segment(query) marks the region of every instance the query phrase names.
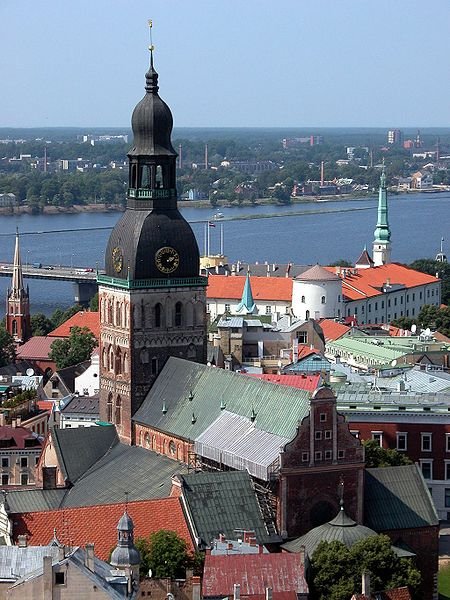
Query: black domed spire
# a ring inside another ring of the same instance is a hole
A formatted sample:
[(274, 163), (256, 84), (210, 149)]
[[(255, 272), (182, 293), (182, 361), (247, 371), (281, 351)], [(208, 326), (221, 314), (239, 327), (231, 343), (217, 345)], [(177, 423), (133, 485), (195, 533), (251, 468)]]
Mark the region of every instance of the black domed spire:
[(177, 156), (171, 142), (171, 136), (173, 125), (173, 119), (169, 106), (159, 97), (158, 74), (154, 68), (153, 59), (153, 48), (151, 47), (150, 67), (145, 76), (146, 80), (145, 89), (146, 93), (143, 99), (138, 103), (133, 112), (132, 119), (132, 128), (134, 136), (134, 147), (129, 151), (129, 156)]

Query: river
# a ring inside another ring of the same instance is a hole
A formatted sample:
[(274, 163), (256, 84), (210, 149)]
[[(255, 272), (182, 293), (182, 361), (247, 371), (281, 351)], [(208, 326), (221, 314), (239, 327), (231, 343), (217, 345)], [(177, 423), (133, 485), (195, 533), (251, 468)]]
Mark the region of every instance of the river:
[[(356, 260), (365, 245), (371, 250), (377, 215), (377, 197), (373, 196), (353, 200), (298, 204), (277, 207), (269, 205), (221, 208), (225, 219), (215, 222), (216, 228), (210, 228), (211, 253), (218, 253), (220, 246), (220, 231), (223, 226), (225, 253), (232, 262), (237, 260), (305, 264), (326, 264), (339, 259)], [(110, 231), (122, 213), (81, 213), (77, 214), (0, 216), (0, 262), (12, 262), (14, 247), (14, 235), (17, 226), (21, 235), (22, 264), (38, 262), (45, 264), (92, 267), (103, 266), (105, 248)], [(408, 263), (420, 257), (434, 257), (438, 251), (441, 237), (446, 238), (444, 249), (449, 256), (448, 244), (450, 237), (450, 193), (428, 194), (389, 195), (389, 219), (392, 236), (392, 261)], [(30, 279), (29, 283), (32, 312), (43, 312), (49, 314), (57, 307), (64, 308), (74, 303), (71, 283), (45, 282)], [(191, 223), (202, 253), (204, 248), (204, 222), (212, 217), (214, 210), (210, 208), (188, 208), (180, 209), (186, 219)], [(10, 280), (0, 277), (0, 297), (4, 298)], [(283, 217), (269, 217), (274, 213)], [(250, 218), (259, 215), (268, 218)]]

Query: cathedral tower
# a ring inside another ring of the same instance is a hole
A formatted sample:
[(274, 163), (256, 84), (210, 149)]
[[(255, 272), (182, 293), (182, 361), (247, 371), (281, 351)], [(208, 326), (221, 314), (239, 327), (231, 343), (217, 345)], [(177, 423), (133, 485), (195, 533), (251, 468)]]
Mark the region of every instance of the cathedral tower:
[(20, 253), (19, 234), (16, 232), (13, 272), (11, 286), (7, 293), (6, 320), (6, 329), (14, 338), (15, 342), (22, 343), (28, 340), (31, 336), (31, 329), (29, 295), (28, 287), (24, 287), (22, 268)]
[(158, 94), (158, 77), (153, 64), (153, 51), (151, 50), (150, 67), (146, 75), (145, 97), (135, 107), (132, 117), (134, 145), (128, 154), (129, 164), (129, 184), (126, 210), (110, 235), (105, 258), (105, 275), (98, 276), (101, 337), (100, 342), (100, 413), (103, 420), (114, 423), (122, 440), (132, 442), (131, 418), (139, 407), (169, 356), (175, 356), (199, 362), (206, 362), (205, 290), (208, 279), (199, 275), (199, 249), (192, 229), (177, 209), (176, 172), (176, 154), (171, 142), (173, 122), (170, 109)]
[(374, 266), (378, 266), (386, 264), (390, 262), (391, 248), (390, 240), (391, 236), (388, 219), (388, 209), (387, 196), (386, 177), (383, 165), (383, 170), (380, 179), (377, 226), (374, 232), (373, 253), (373, 258)]

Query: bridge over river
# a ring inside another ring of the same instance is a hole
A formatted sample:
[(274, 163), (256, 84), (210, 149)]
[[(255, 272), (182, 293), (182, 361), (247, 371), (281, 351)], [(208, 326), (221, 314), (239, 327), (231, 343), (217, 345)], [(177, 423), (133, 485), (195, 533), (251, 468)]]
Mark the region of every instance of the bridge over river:
[[(44, 280), (54, 280), (59, 281), (72, 282), (74, 287), (74, 296), (75, 302), (83, 306), (87, 306), (90, 300), (98, 290), (97, 278), (97, 274), (104, 274), (104, 271), (72, 266), (38, 266), (26, 265), (21, 267), (24, 278)], [(0, 277), (6, 277), (11, 278), (13, 271), (13, 264), (7, 264), (5, 263), (0, 266)]]

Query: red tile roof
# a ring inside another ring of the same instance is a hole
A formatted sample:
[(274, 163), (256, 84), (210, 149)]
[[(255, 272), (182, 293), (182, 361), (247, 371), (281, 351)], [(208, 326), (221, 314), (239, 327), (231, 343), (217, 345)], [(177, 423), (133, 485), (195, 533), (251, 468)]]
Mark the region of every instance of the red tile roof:
[(17, 348), (17, 359), (26, 360), (47, 360), (51, 345), (56, 339), (63, 339), (56, 337), (35, 336)]
[(53, 400), (38, 400), (37, 403), (39, 410), (43, 411), (47, 411), (51, 412), (53, 408), (54, 402)]
[(69, 337), (71, 328), (76, 327), (86, 327), (93, 333), (98, 341), (100, 334), (100, 323), (99, 312), (89, 311), (79, 311), (47, 335), (50, 337), (60, 337), (65, 338)]
[(357, 300), (368, 297), (374, 297), (382, 294), (381, 287), (389, 281), (390, 285), (401, 284), (408, 288), (414, 287), (437, 282), (438, 280), (433, 276), (419, 272), (399, 263), (391, 263), (367, 269), (346, 269), (346, 274), (344, 279), (343, 276), (344, 269), (337, 267), (325, 267), (330, 271), (336, 273), (340, 268), (343, 288), (343, 295), (349, 300)]
[(298, 351), (297, 360), (299, 361), (304, 359), (311, 355), (320, 353), (317, 349), (309, 347), (310, 346), (299, 345), (298, 347)]
[[(7, 452), (8, 450), (29, 449), (40, 449), (42, 446), (42, 441), (37, 438), (30, 430), (24, 427), (0, 426), (0, 441), (5, 442), (9, 441), (9, 444), (5, 444), (2, 446), (3, 452)], [(27, 442), (32, 445), (26, 445)]]
[(255, 377), (267, 381), (308, 391), (313, 392), (318, 388), (321, 380), (321, 375), (300, 375), (256, 374), (247, 373), (247, 375)]
[[(280, 277), (264, 277), (250, 276), (250, 280), (253, 297), (255, 301), (280, 301), (291, 302), (292, 296), (292, 279)], [(208, 279), (207, 296), (208, 299), (232, 299), (236, 300), (241, 299), (246, 278), (245, 276), (236, 276), (210, 275)]]
[(232, 595), (234, 584), (240, 584), (241, 597), (246, 596), (255, 596), (264, 595), (266, 586), (272, 588), (274, 595), (280, 592), (287, 592), (308, 593), (308, 587), (304, 577), (304, 562), (303, 555), (299, 553), (274, 553), (270, 554), (209, 555), (205, 556), (205, 563), (202, 587), (203, 597), (222, 597)]
[(350, 327), (341, 323), (337, 322), (332, 319), (319, 319), (319, 324), (323, 331), (326, 342), (331, 341), (337, 340), (350, 330)]
[[(94, 543), (96, 556), (104, 560), (108, 560), (110, 551), (117, 544), (117, 524), (124, 511), (124, 504), (110, 504), (72, 508), (66, 508), (55, 511), (43, 511), (39, 512), (15, 514), (13, 518), (14, 525), (13, 532), (14, 539), (17, 540), (17, 536), (26, 534), (30, 545), (47, 545), (53, 537), (55, 527), (58, 540), (63, 543), (82, 546), (88, 543)], [(190, 551), (194, 549), (192, 541), (181, 506), (180, 499), (176, 497), (152, 500), (129, 502), (127, 508), (129, 514), (133, 520), (135, 537), (148, 537), (151, 533), (164, 529), (175, 531), (181, 538), (185, 540)]]

